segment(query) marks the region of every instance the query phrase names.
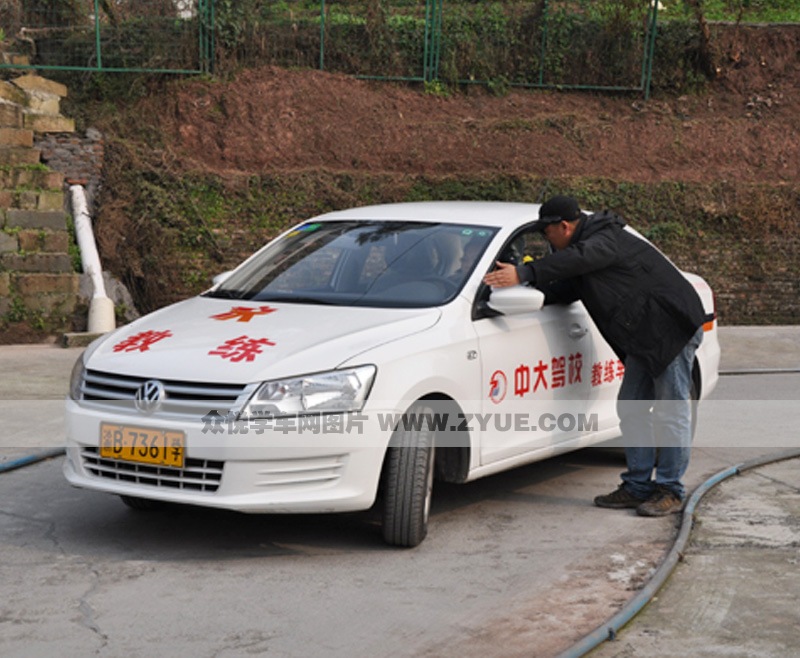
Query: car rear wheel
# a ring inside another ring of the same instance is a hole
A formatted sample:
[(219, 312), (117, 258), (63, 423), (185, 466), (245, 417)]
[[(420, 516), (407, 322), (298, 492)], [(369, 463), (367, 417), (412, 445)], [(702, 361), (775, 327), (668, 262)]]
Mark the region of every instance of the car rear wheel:
[(424, 421), (433, 411), (429, 406), (416, 403), (404, 416), (394, 434), (387, 455), (384, 487), (383, 526), (383, 539), (393, 546), (414, 547), (420, 544), (427, 534), (433, 483), (435, 446), (435, 431)]

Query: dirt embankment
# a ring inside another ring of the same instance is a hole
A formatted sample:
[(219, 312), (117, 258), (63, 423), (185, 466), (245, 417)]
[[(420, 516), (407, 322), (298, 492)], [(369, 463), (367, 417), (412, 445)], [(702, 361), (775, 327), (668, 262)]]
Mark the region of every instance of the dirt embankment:
[(800, 61), (800, 29), (732, 32), (717, 46), (720, 52), (719, 76), (707, 94), (645, 100), (629, 94), (616, 96), (538, 91), (514, 91), (500, 98), (477, 89), (442, 99), (411, 88), (356, 80), (342, 75), (271, 68), (247, 71), (229, 83), (196, 82), (181, 86), (179, 93), (153, 101), (160, 130), (184, 166), (222, 174), (238, 172), (260, 173), (315, 168), (436, 175), (498, 173), (604, 177), (633, 182), (673, 181), (704, 182), (723, 180), (759, 183), (796, 182), (800, 168)]

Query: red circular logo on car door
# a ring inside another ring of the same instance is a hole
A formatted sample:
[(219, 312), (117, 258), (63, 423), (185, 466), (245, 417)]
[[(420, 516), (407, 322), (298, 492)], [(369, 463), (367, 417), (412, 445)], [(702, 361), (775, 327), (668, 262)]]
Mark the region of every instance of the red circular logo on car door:
[(497, 370), (491, 376), (490, 381), (489, 398), (493, 403), (498, 404), (505, 398), (507, 390), (507, 378), (503, 371)]

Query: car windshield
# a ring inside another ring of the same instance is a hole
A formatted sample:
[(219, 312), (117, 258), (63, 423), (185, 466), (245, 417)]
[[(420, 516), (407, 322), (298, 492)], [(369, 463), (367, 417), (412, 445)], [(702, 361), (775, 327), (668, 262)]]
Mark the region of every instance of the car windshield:
[(456, 296), (497, 230), (483, 226), (401, 221), (339, 221), (335, 222), (309, 222), (286, 234), (237, 269), (217, 287), (206, 294), (212, 297), (258, 301), (270, 301), (382, 307), (426, 307), (444, 304)]

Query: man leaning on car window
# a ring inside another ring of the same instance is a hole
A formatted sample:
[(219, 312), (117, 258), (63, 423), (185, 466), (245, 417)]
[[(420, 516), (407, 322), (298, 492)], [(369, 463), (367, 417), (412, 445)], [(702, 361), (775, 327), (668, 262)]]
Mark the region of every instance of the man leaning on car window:
[(627, 466), (617, 490), (593, 499), (597, 506), (616, 509), (634, 508), (640, 516), (661, 516), (681, 511), (686, 492), (682, 480), (688, 466), (692, 436), (691, 397), (693, 359), (703, 337), (702, 326), (707, 319), (700, 297), (676, 267), (650, 243), (624, 228), (627, 222), (614, 212), (583, 213), (573, 197), (555, 195), (541, 206), (535, 229), (541, 231), (554, 250), (542, 259), (516, 265), (497, 261), (497, 268), (483, 277), (486, 285), (504, 287), (527, 283), (544, 291), (546, 302), (570, 303), (580, 299), (605, 339), (624, 363), (625, 369), (617, 404)]

